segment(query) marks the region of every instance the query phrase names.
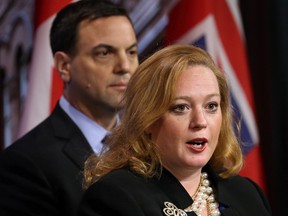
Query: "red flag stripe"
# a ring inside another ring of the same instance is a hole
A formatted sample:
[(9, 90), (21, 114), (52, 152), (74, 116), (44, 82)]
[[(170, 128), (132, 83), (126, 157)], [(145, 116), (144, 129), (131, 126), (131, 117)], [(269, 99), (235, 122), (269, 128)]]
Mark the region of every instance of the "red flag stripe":
[(260, 146), (258, 145), (257, 145), (253, 147), (253, 148), (245, 157), (245, 162), (243, 168), (240, 173), (241, 175), (246, 176), (247, 176), (252, 179), (259, 184), (259, 185), (266, 193), (266, 185), (264, 179), (264, 173), (262, 172), (263, 168), (263, 166), (261, 162), (262, 157), (261, 156)]
[(64, 85), (62, 80), (58, 74), (55, 68), (53, 66), (52, 73), (52, 81), (50, 101), (50, 110), (51, 112), (54, 108), (58, 100), (61, 96), (62, 95), (63, 87)]
[(53, 70), (53, 58), (49, 42), (49, 34), (52, 21), (55, 14), (66, 5), (73, 0), (37, 0), (35, 3), (35, 33), (33, 54), (29, 74), (29, 78), (27, 95), (25, 101), (24, 109), (22, 114), (18, 133), (19, 133), (18, 137), (20, 137), (26, 133), (46, 118), (49, 114), (51, 110), (55, 105), (56, 101), (61, 95), (63, 88), (63, 84), (57, 74)]
[(241, 35), (232, 15), (230, 9), (229, 9), (225, 0), (218, 0), (217, 2), (213, 1), (214, 5), (214, 13), (217, 27), (219, 30), (220, 37), (226, 53), (229, 57), (229, 60), (236, 74), (235, 74), (240, 82), (250, 106), (254, 112), (255, 109), (252, 94), (251, 81), (250, 79), (248, 65), (246, 57), (246, 50), (244, 46), (244, 42)]
[(72, 1), (70, 0), (36, 0), (35, 3), (35, 26), (36, 29), (46, 20), (57, 12), (61, 9), (66, 5)]
[[(203, 4), (206, 4), (200, 7), (199, 6), (197, 1), (186, 1), (182, 0), (176, 5), (170, 13), (170, 17), (174, 18), (169, 20), (169, 24), (166, 30), (166, 35), (165, 35), (167, 43), (167, 44), (171, 44), (173, 43), (185, 34), (188, 29), (190, 29), (199, 23), (209, 12), (206, 5), (207, 1), (205, 0), (201, 1), (201, 6), (203, 2)], [(183, 12), (183, 8), (189, 9), (189, 13), (187, 13)], [(183, 22), (183, 20), (187, 20), (187, 22)], [(176, 31), (175, 27), (177, 27)]]

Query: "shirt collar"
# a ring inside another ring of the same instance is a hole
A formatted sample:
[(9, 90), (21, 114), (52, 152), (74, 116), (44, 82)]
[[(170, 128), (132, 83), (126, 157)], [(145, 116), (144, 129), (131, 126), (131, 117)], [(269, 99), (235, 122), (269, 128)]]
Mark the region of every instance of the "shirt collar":
[[(74, 107), (62, 96), (60, 99), (59, 104), (60, 106), (68, 115), (71, 118), (81, 131), (96, 154), (99, 154), (102, 149), (103, 145), (102, 141), (106, 135), (110, 133), (111, 132), (102, 127), (94, 121), (78, 110)], [(117, 124), (118, 124), (120, 120), (118, 115), (117, 118)]]

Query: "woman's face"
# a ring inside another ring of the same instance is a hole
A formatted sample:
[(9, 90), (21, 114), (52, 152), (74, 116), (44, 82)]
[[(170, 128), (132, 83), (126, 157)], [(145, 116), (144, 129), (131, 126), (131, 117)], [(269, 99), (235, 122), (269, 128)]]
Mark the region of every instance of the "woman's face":
[(182, 173), (189, 170), (199, 171), (210, 159), (217, 145), (219, 135), (222, 121), (222, 117), (220, 103), (220, 94), (217, 80), (211, 69), (201, 65), (188, 67), (182, 74), (176, 84), (176, 91), (175, 97), (168, 111), (157, 121), (149, 127), (148, 132), (151, 133), (153, 142), (158, 146), (164, 167), (177, 176), (177, 173)]

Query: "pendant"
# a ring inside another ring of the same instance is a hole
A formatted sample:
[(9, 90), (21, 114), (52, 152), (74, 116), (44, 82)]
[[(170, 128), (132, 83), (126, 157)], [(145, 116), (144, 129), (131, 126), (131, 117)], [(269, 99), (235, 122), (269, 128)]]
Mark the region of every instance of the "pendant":
[(169, 202), (164, 202), (164, 205), (167, 207), (163, 209), (164, 214), (167, 216), (187, 216), (186, 212), (183, 210), (176, 207), (173, 203)]

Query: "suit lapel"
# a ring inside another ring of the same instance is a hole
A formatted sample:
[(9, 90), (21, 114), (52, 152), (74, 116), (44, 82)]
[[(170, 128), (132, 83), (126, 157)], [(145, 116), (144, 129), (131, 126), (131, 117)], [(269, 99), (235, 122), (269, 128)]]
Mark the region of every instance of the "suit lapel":
[(75, 136), (71, 138), (69, 142), (65, 145), (63, 149), (64, 153), (65, 154), (82, 170), (83, 170), (83, 166), (85, 161), (93, 152), (91, 148), (87, 142), (83, 135), (82, 134), (83, 137), (75, 135)]
[(158, 183), (159, 186), (169, 199), (168, 201), (173, 203), (177, 208), (184, 209), (189, 206), (192, 202), (192, 199), (180, 183), (169, 171), (164, 168), (163, 169), (162, 174), (159, 182)]
[(63, 147), (63, 153), (75, 164), (82, 170), (83, 170), (83, 165), (85, 161), (88, 157), (93, 151), (88, 142), (78, 127), (62, 109), (59, 105), (58, 103), (51, 115), (51, 119), (54, 131), (55, 136), (59, 139), (61, 139), (66, 142)]

